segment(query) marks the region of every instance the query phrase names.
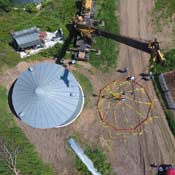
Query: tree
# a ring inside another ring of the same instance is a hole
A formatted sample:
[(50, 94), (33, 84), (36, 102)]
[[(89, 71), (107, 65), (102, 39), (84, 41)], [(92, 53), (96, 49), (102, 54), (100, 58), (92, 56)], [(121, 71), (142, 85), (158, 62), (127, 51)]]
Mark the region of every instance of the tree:
[(8, 12), (10, 9), (10, 2), (11, 4), (10, 0), (0, 0), (0, 9), (2, 9), (4, 11)]
[(1, 137), (0, 140), (0, 159), (1, 159), (6, 162), (7, 167), (13, 171), (15, 175), (20, 175), (20, 171), (17, 169), (16, 164), (17, 155), (19, 154), (19, 147), (14, 147), (13, 144), (10, 146), (8, 145), (7, 147), (7, 145)]

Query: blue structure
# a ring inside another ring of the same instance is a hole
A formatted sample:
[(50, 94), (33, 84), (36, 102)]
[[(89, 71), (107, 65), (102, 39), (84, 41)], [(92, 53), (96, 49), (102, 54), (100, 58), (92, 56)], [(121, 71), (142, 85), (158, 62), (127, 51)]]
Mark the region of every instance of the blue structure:
[(21, 4), (25, 4), (23, 5), (30, 3), (37, 3), (37, 4), (42, 2), (42, 0), (14, 0), (11, 2), (14, 2), (14, 4), (19, 4), (17, 5)]
[(67, 125), (71, 123), (78, 117), (82, 110), (84, 103), (84, 95), (82, 90), (79, 84), (76, 80), (72, 73), (63, 67), (59, 65), (45, 62), (45, 63), (36, 64), (26, 70), (17, 80), (14, 85), (12, 93), (12, 103), (15, 111), (18, 117), (27, 124), (35, 128), (45, 128), (62, 127)]

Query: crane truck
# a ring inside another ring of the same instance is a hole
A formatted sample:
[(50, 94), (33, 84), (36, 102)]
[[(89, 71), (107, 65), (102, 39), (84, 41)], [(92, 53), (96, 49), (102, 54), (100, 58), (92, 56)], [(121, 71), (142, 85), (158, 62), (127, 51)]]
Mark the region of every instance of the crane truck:
[(104, 31), (97, 28), (97, 26), (103, 23), (102, 20), (96, 20), (94, 19), (95, 13), (95, 0), (84, 0), (82, 4), (82, 7), (79, 15), (73, 18), (73, 25), (76, 31), (78, 31), (79, 35), (77, 36), (76, 45), (76, 49), (69, 49), (73, 51), (74, 51), (74, 57), (73, 59), (77, 60), (81, 60), (88, 61), (89, 57), (88, 53), (91, 51), (96, 52), (97, 55), (101, 53), (99, 49), (91, 49), (91, 46), (95, 37), (96, 36), (100, 36), (114, 40), (121, 43), (150, 54), (152, 59), (154, 62), (163, 63), (165, 60), (164, 56), (160, 51), (160, 47), (159, 43), (156, 38), (154, 41), (139, 40), (134, 38), (133, 38), (121, 35), (119, 35)]

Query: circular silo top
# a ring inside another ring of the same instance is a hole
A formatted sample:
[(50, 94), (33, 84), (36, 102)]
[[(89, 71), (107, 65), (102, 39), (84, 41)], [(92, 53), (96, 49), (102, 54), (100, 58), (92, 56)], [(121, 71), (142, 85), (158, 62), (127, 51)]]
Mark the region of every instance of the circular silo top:
[(35, 128), (47, 128), (60, 127), (65, 126), (71, 123), (78, 117), (82, 110), (84, 103), (84, 95), (82, 89), (71, 72), (59, 65), (51, 63), (39, 63), (41, 64), (36, 64), (30, 67), (24, 72), (20, 76), (15, 83), (13, 88), (12, 97), (12, 101), (14, 109), (18, 117), (27, 124)]

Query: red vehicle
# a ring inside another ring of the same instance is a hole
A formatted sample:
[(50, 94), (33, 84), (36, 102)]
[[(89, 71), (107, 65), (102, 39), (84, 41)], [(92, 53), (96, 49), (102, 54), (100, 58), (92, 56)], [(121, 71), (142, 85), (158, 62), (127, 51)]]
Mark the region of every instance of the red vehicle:
[(166, 175), (175, 175), (175, 167), (173, 168), (174, 167), (170, 168), (166, 171)]
[(175, 175), (175, 166), (173, 166), (170, 164), (163, 164), (158, 166), (154, 164), (152, 164), (151, 167), (156, 168), (158, 169), (157, 174), (158, 175)]

